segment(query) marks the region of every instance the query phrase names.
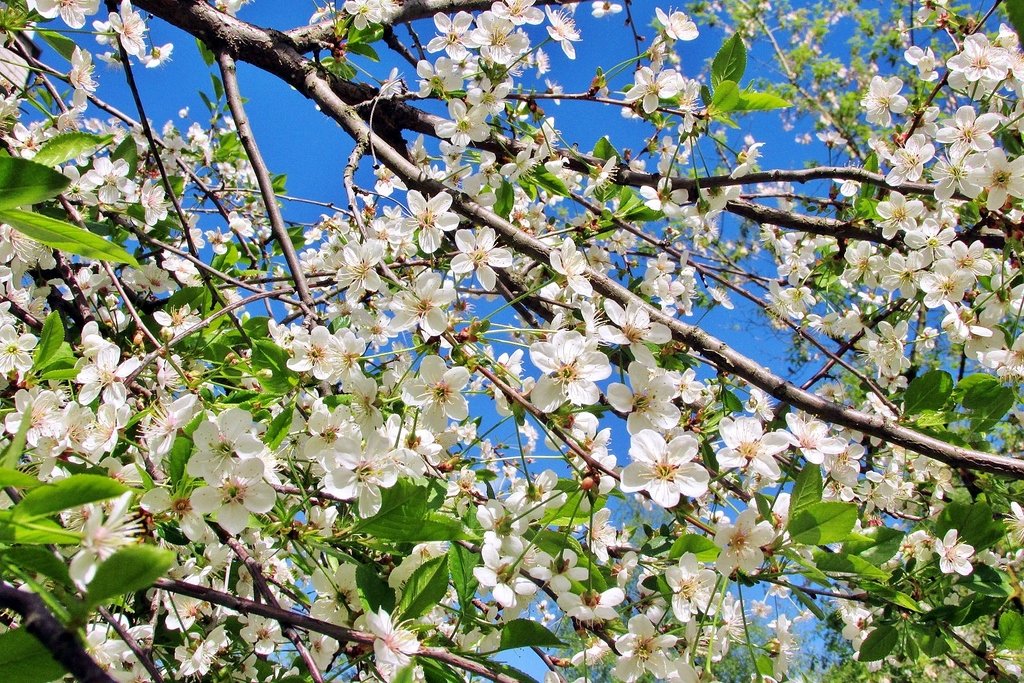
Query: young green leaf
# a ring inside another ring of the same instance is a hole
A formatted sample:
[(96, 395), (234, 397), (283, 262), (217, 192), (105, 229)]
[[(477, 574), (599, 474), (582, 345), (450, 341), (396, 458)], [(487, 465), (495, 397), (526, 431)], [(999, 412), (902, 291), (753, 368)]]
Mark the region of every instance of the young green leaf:
[(37, 478), (33, 476), (14, 469), (4, 468), (0, 468), (0, 487), (33, 488), (43, 484)]
[(51, 681), (63, 679), (66, 673), (65, 668), (54, 659), (47, 648), (24, 628), (18, 628), (0, 634), (0, 670), (5, 680), (21, 683), (47, 683)]
[(390, 613), (394, 611), (395, 605), (395, 597), (393, 589), (380, 577), (376, 566), (367, 564), (360, 564), (356, 570), (356, 582), (357, 592), (366, 610), (376, 612), (381, 608)]
[(727, 39), (713, 59), (711, 72), (712, 84), (712, 89), (717, 90), (720, 84), (726, 81), (740, 82), (746, 67), (746, 49), (738, 33), (734, 35)]
[(508, 218), (514, 205), (514, 188), (507, 180), (503, 180), (495, 191), (496, 197), (496, 201), (494, 207), (495, 213), (504, 218)]
[(710, 109), (715, 113), (726, 113), (735, 110), (740, 100), (740, 95), (738, 85), (733, 80), (726, 80), (721, 82), (715, 90)]
[(953, 391), (953, 379), (949, 373), (941, 370), (933, 370), (915, 378), (909, 385), (904, 395), (904, 412), (908, 415), (914, 415), (926, 410), (940, 410), (944, 405)]
[(857, 508), (855, 504), (836, 502), (822, 502), (809, 505), (791, 516), (788, 526), (791, 538), (795, 543), (818, 545), (842, 541), (848, 537), (858, 518)]
[(718, 557), (720, 550), (714, 542), (703, 536), (696, 534), (685, 534), (677, 539), (672, 545), (669, 551), (669, 558), (674, 560), (687, 553), (693, 553), (698, 561), (705, 562), (709, 562), (713, 561)]
[(506, 623), (502, 629), (499, 651), (531, 646), (542, 647), (559, 647), (565, 644), (546, 628), (537, 622), (527, 619), (516, 619)]
[(136, 267), (140, 266), (136, 260), (122, 248), (86, 230), (66, 222), (39, 214), (17, 209), (8, 208), (0, 211), (0, 220), (26, 236), (54, 249), (102, 261), (127, 264)]
[(74, 41), (61, 33), (51, 30), (46, 29), (42, 30), (37, 30), (37, 34), (42, 37), (45, 42), (66, 60), (71, 61), (74, 51), (77, 46)]
[(427, 561), (415, 570), (406, 582), (398, 606), (398, 611), (401, 619), (415, 619), (427, 612), (439, 603), (447, 592), (449, 575), (448, 560), (447, 556), (441, 556)]
[(458, 544), (452, 544), (447, 554), (450, 575), (461, 605), (465, 608), (470, 604), (478, 586), (478, 582), (474, 575), (473, 570), (479, 561), (479, 555), (474, 553)]
[(0, 209), (7, 209), (34, 204), (54, 197), (70, 185), (70, 181), (67, 177), (43, 164), (15, 157), (0, 157)]
[(790, 102), (779, 96), (769, 93), (763, 93), (747, 91), (743, 91), (739, 93), (739, 99), (737, 103), (734, 107), (734, 111), (764, 111), (785, 108), (792, 106)]
[(86, 600), (89, 605), (99, 605), (117, 596), (147, 588), (168, 571), (175, 561), (175, 552), (148, 545), (136, 545), (123, 548), (104, 561), (97, 569), (94, 577), (89, 584)]
[(76, 474), (36, 488), (28, 492), (20, 502), (12, 508), (13, 513), (20, 519), (29, 519), (49, 516), (63, 510), (102, 500), (110, 499), (128, 491), (124, 485), (107, 476), (88, 474)]
[(1002, 641), (1002, 649), (1010, 651), (1019, 651), (1024, 650), (1024, 617), (1018, 612), (1008, 610), (1001, 615), (998, 622), (999, 635)]
[(790, 516), (794, 515), (798, 512), (816, 503), (821, 502), (823, 491), (823, 482), (819, 465), (809, 464), (800, 471), (791, 493), (790, 506)]
[(858, 658), (860, 662), (870, 662), (882, 660), (891, 653), (898, 643), (899, 635), (894, 627), (887, 625), (881, 625), (871, 632), (861, 645)]
[(0, 465), (5, 469), (10, 470), (14, 470), (18, 464), (24, 450), (28, 431), (31, 425), (31, 420), (22, 418), (20, 421), (18, 430), (9, 444), (3, 455)]
[(37, 370), (47, 366), (51, 361), (64, 340), (64, 329), (59, 312), (53, 311), (46, 318), (36, 347), (33, 356), (33, 369)]
[(33, 158), (34, 162), (48, 166), (55, 166), (84, 155), (91, 154), (113, 141), (113, 136), (109, 135), (102, 136), (93, 134), (78, 132), (69, 132), (57, 136), (46, 141)]

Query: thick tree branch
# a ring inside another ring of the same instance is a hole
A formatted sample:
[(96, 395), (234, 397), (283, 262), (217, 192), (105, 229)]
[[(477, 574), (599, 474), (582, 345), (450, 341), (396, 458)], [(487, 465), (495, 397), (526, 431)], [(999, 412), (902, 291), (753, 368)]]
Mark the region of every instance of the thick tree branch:
[(100, 668), (74, 634), (63, 626), (50, 611), (38, 595), (20, 590), (9, 584), (0, 582), (0, 608), (9, 609), (22, 616), (21, 627), (36, 638), (48, 650), (55, 660), (65, 667), (80, 683), (115, 683), (115, 679)]
[[(1024, 462), (956, 446), (908, 428), (889, 418), (870, 414), (837, 404), (803, 390), (699, 328), (676, 319), (651, 306), (607, 275), (589, 270), (588, 276), (596, 292), (621, 304), (639, 303), (648, 309), (652, 319), (667, 325), (676, 341), (686, 344), (707, 358), (721, 370), (735, 375), (778, 399), (825, 420), (884, 440), (890, 443), (936, 459), (952, 466), (987, 471), (1020, 479), (1024, 477)], [(235, 20), (229, 25), (222, 15), (203, 3), (191, 2), (173, 3), (168, 0), (139, 0), (139, 5), (197, 35), (209, 36), (214, 40), (233, 44), (238, 57), (275, 73), (317, 103), (326, 114), (338, 122), (355, 139), (368, 139), (378, 158), (405, 181), (408, 187), (433, 194), (452, 191), (441, 183), (424, 177), (419, 168), (367, 124), (338, 87), (337, 79), (329, 79), (295, 51), (290, 41)], [(494, 228), (513, 249), (541, 263), (550, 263), (550, 251), (548, 246), (465, 196), (454, 193), (454, 208), (466, 218)], [(240, 33), (267, 49), (280, 48), (280, 54), (268, 57), (263, 51), (253, 52), (235, 32)]]
[[(358, 643), (372, 646), (376, 638), (372, 633), (349, 629), (296, 612), (242, 598), (199, 585), (173, 579), (159, 579), (155, 584), (156, 588), (191, 597), (246, 614), (252, 614), (273, 619), (282, 624), (329, 636), (341, 642)], [(439, 661), (498, 683), (520, 683), (515, 678), (492, 670), (482, 663), (453, 653), (443, 648), (421, 646), (417, 655)]]

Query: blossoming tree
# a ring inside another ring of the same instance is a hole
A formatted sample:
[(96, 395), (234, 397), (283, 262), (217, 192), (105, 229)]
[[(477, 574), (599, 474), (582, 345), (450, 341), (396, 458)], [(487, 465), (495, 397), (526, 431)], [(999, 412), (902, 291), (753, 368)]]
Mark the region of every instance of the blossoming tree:
[[(1024, 188), (1022, 3), (921, 0), (866, 10), (856, 2), (694, 2), (680, 9), (627, 0), (572, 5), (542, 0), (355, 0), (311, 3), (309, 25), (271, 27), (250, 23), (244, 1), (8, 0), (0, 13), (11, 54), (29, 66), (28, 84), (8, 84), (0, 106), (0, 447), (0, 672), (14, 681), (338, 680), (575, 680), (603, 672), (621, 680), (711, 681), (730, 649), (745, 649), (762, 680), (787, 678), (800, 645), (799, 621), (837, 619), (861, 663), (943, 661), (972, 678), (1019, 678), (1024, 648), (1021, 384), (1024, 380), (1024, 278), (1020, 266)], [(336, 197), (296, 197), (266, 161), (248, 118), (239, 62), (278, 78), (338, 126), (350, 150)], [(197, 46), (214, 79), (206, 120), (162, 124), (149, 120), (137, 73), (172, 56), (148, 36), (154, 24), (179, 35), (176, 57)], [(555, 67), (599, 57), (602, 40), (631, 49), (627, 59), (586, 72)], [(319, 221), (296, 221), (296, 200), (323, 208)], [(128, 91), (136, 110), (114, 108), (105, 91)], [(31, 30), (42, 56), (13, 39)], [(721, 325), (743, 315), (743, 335)], [(713, 58), (682, 60), (700, 45)], [(96, 59), (120, 67), (100, 75)]]

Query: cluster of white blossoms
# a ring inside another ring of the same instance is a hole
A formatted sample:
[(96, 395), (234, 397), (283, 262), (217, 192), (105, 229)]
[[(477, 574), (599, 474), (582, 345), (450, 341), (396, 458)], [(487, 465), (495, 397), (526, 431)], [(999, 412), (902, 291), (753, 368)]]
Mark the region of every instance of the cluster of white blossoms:
[[(276, 681), (296, 663), (314, 678), (352, 665), (359, 680), (444, 680), (499, 671), (494, 652), (530, 645), (561, 652), (549, 678), (562, 683), (575, 668), (603, 667), (619, 680), (704, 681), (735, 646), (756, 650), (760, 675), (784, 679), (796, 662), (802, 622), (835, 610), (844, 636), (867, 660), (899, 629), (904, 639), (982, 611), (1003, 632), (1017, 627), (1001, 579), (1024, 567), (1024, 516), (1009, 483), (985, 491), (961, 456), (987, 463), (985, 450), (1021, 443), (1007, 422), (1024, 378), (1024, 282), (1017, 258), (1024, 201), (1024, 156), (1020, 156), (1024, 55), (1011, 28), (970, 27), (945, 52), (937, 40), (908, 49), (900, 73), (857, 73), (858, 125), (873, 131), (868, 150), (848, 156), (863, 167), (757, 173), (772, 161), (774, 140), (724, 144), (740, 113), (782, 105), (743, 81), (742, 39), (714, 61), (711, 89), (676, 46), (702, 36), (690, 15), (656, 8), (648, 48), (594, 79), (589, 90), (571, 95), (542, 83), (553, 59), (575, 59), (585, 44), (571, 5), (538, 7), (534, 0), (497, 0), (487, 10), (411, 18), (424, 38), (402, 56), (413, 95), (400, 86), (400, 68), (368, 103), (335, 102), (368, 46), (358, 42), (414, 7), (389, 0), (328, 2), (306, 28), (277, 36), (289, 56), (272, 65), (326, 110), (366, 114), (336, 116), (359, 141), (343, 180), (351, 205), (306, 224), (283, 224), (262, 201), (291, 196), (265, 183), (263, 162), (238, 143), (240, 104), (217, 91), (210, 121), (152, 131), (100, 100), (92, 53), (77, 44), (63, 70), (39, 71), (46, 96), (12, 95), (0, 103), (0, 129), (10, 160), (64, 188), (0, 212), (0, 309), (0, 412), (13, 460), (0, 468), (10, 487), (0, 507), (31, 511), (60, 481), (87, 474), (116, 481), (119, 493), (0, 519), (79, 534), (67, 549), (66, 595), (86, 592), (126, 547), (159, 546), (173, 556), (156, 592), (87, 627), (91, 656), (123, 680), (144, 680), (150, 665), (178, 678), (205, 677), (223, 663), (240, 679)], [(577, 121), (542, 110), (559, 97), (619, 112), (647, 135), (630, 151), (611, 134), (586, 153), (568, 144)], [(111, 60), (155, 67), (171, 50), (149, 46), (143, 12), (127, 0), (94, 27)], [(231, 44), (240, 62), (263, 29), (233, 20), (244, 2), (182, 4), (189, 21), (251, 34)], [(799, 339), (790, 357), (800, 388), (735, 350), (762, 350), (772, 325)], [(101, 10), (97, 0), (33, 0), (30, 8), (77, 31)], [(398, 125), (400, 110), (420, 135), (391, 155), (377, 126)], [(84, 245), (52, 244), (23, 214), (79, 230)], [(842, 154), (848, 127), (825, 121), (828, 154)], [(734, 348), (706, 333), (728, 314)], [(305, 43), (333, 49), (331, 59), (305, 59)], [(592, 17), (614, 17), (621, 5), (597, 1)], [(810, 180), (829, 187), (817, 198), (794, 188)], [(748, 623), (757, 618), (771, 635), (757, 644)], [(136, 3), (157, 17), (170, 12), (161, 1)], [(420, 100), (436, 100), (441, 116), (414, 109)], [(151, 646), (161, 653), (153, 662), (131, 656)], [(993, 648), (1001, 672), (1020, 673)], [(917, 22), (939, 22), (932, 2)]]

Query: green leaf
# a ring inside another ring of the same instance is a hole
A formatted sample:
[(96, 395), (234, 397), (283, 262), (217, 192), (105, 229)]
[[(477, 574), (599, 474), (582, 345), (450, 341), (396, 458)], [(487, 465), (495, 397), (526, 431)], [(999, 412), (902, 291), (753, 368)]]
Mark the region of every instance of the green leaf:
[(714, 542), (707, 538), (698, 534), (685, 534), (677, 539), (672, 545), (669, 551), (669, 559), (677, 559), (687, 553), (693, 553), (698, 561), (703, 562), (709, 562), (714, 561), (719, 556), (720, 550)]
[(539, 647), (563, 647), (565, 644), (546, 628), (537, 622), (527, 619), (516, 619), (506, 623), (502, 628), (500, 643), (498, 651), (534, 646)]
[(611, 143), (608, 136), (603, 136), (596, 143), (593, 151), (593, 155), (605, 161), (613, 157), (617, 158), (621, 158), (621, 156)]
[(500, 216), (507, 219), (509, 216), (514, 205), (514, 188), (507, 180), (503, 180), (495, 192), (496, 196), (496, 201), (494, 207), (495, 212)]
[(429, 560), (416, 569), (406, 582), (398, 606), (398, 611), (402, 619), (414, 619), (422, 615), (441, 602), (448, 590), (449, 569), (447, 556), (441, 556)]
[(70, 185), (70, 181), (67, 177), (43, 164), (24, 159), (12, 157), (0, 157), (0, 209), (7, 209), (34, 204), (54, 197)]
[(200, 54), (203, 61), (208, 68), (216, 62), (216, 57), (214, 54), (206, 45), (202, 40), (196, 39), (196, 43)]
[(455, 588), (460, 604), (464, 610), (470, 605), (477, 589), (478, 583), (473, 571), (479, 560), (479, 555), (458, 544), (452, 544), (448, 552), (448, 562), (452, 583)]
[(19, 628), (0, 634), (0, 670), (5, 680), (21, 683), (48, 683), (55, 680), (61, 680), (67, 673), (62, 665), (57, 662), (42, 643), (23, 628)]
[(735, 394), (727, 389), (723, 388), (721, 392), (722, 401), (724, 410), (729, 414), (735, 414), (743, 411), (743, 404)]
[(783, 98), (771, 93), (764, 93), (748, 91), (740, 91), (738, 101), (733, 108), (734, 111), (764, 111), (791, 107), (791, 103)]
[(1000, 616), (998, 624), (999, 633), (1002, 644), (1002, 649), (1013, 651), (1019, 651), (1024, 649), (1024, 617), (1020, 612), (1010, 611), (1006, 611)]
[(889, 655), (898, 643), (899, 635), (894, 627), (887, 625), (881, 625), (871, 632), (861, 645), (858, 658), (860, 662), (870, 662), (882, 660)]
[(169, 454), (167, 457), (169, 479), (173, 484), (178, 484), (184, 479), (186, 466), (193, 449), (193, 444), (192, 440), (184, 436), (177, 436), (174, 441)]
[(400, 510), (395, 516), (384, 518), (376, 518), (361, 526), (361, 531), (373, 536), (394, 541), (413, 542), (472, 540), (473, 536), (465, 532), (461, 521), (440, 513), (430, 512), (421, 517), (409, 516), (405, 510)]
[(375, 62), (380, 62), (379, 54), (369, 45), (360, 43), (352, 43), (350, 42), (347, 47), (348, 53), (361, 55), (366, 57)]
[(27, 493), (24, 497), (12, 510), (16, 517), (27, 519), (46, 517), (61, 511), (94, 502), (113, 498), (129, 490), (122, 484), (107, 476), (87, 474), (76, 474), (67, 478), (35, 488)]
[(820, 467), (813, 464), (807, 464), (798, 475), (791, 493), (790, 506), (790, 517), (814, 504), (821, 502), (823, 491), (823, 484)]
[(851, 574), (868, 579), (880, 581), (886, 581), (891, 577), (890, 573), (875, 566), (866, 560), (856, 556), (821, 551), (814, 554), (814, 564), (820, 571), (828, 573)]
[(40, 369), (48, 365), (64, 341), (64, 328), (59, 313), (53, 311), (46, 318), (38, 342), (33, 355), (33, 369)]
[(11, 510), (0, 511), (0, 541), (11, 543), (41, 545), (39, 544), (76, 545), (81, 543), (81, 534), (64, 529), (54, 522), (46, 519), (26, 519), (15, 516)]
[(359, 597), (366, 610), (376, 612), (382, 608), (389, 613), (394, 612), (395, 602), (394, 590), (380, 577), (377, 566), (366, 564), (360, 564), (356, 570), (356, 584)]
[(542, 165), (537, 165), (528, 175), (529, 179), (547, 191), (548, 193), (560, 196), (569, 196), (569, 191), (564, 182), (553, 174)]
[(266, 444), (272, 449), (277, 449), (288, 435), (290, 429), (292, 424), (294, 412), (294, 404), (290, 404), (273, 419), (268, 427), (264, 436)]
[(929, 657), (938, 657), (944, 654), (950, 650), (950, 646), (945, 636), (939, 628), (934, 627), (926, 630), (920, 629), (915, 629), (913, 633), (915, 642), (922, 652), (924, 654)]
[(1024, 44), (1024, 3), (1020, 0), (1008, 0), (1004, 5), (1007, 16), (1018, 36), (1020, 42)]
[(57, 136), (46, 141), (33, 158), (34, 162), (48, 166), (54, 166), (85, 155), (91, 154), (110, 143), (114, 137), (110, 135), (101, 136), (93, 134), (77, 132), (69, 132)]
[(976, 373), (962, 378), (957, 384), (955, 392), (958, 401), (966, 408), (971, 409), (978, 408), (998, 397), (1000, 391), (1003, 387), (1002, 382), (994, 376), (980, 373)]
[(14, 470), (19, 462), (25, 446), (28, 431), (31, 425), (31, 419), (24, 418), (20, 420), (18, 432), (14, 436), (7, 448), (0, 463), (5, 469)]
[(461, 520), (435, 511), (441, 501), (434, 506), (431, 488), (424, 486), (418, 486), (406, 480), (400, 480), (395, 486), (382, 490), (382, 504), (377, 514), (356, 524), (352, 531), (364, 533), (375, 537), (394, 541), (417, 542), (452, 540), (469, 540), (473, 538), (464, 528)]
[(390, 683), (415, 683), (415, 678), (414, 673), (418, 663), (415, 657), (410, 663), (403, 667), (395, 674)]
[(919, 603), (908, 595), (904, 593), (884, 585), (868, 582), (863, 584), (866, 593), (872, 596), (886, 600), (905, 609), (917, 612), (923, 611)]
[(738, 85), (733, 80), (727, 80), (721, 82), (715, 91), (710, 108), (717, 113), (723, 113), (733, 111), (740, 100)]
[(127, 135), (110, 155), (112, 161), (124, 159), (129, 168), (130, 173), (134, 174), (137, 168), (139, 160), (138, 148), (132, 135)]
[(962, 542), (972, 545), (976, 553), (992, 546), (1005, 536), (1004, 524), (994, 519), (991, 507), (985, 502), (969, 503), (950, 502), (941, 512), (936, 523), (936, 537), (942, 539), (949, 529), (956, 529)]
[(73, 40), (58, 32), (50, 30), (37, 30), (37, 34), (41, 36), (45, 42), (66, 60), (71, 61), (75, 49), (77, 45)]
[(814, 598), (814, 597), (806, 593), (797, 586), (793, 586), (793, 593), (802, 604), (809, 610), (820, 620), (824, 621), (828, 617), (817, 603)]
[[(15, 469), (5, 468), (0, 468), (0, 487), (33, 488), (43, 484), (35, 477), (24, 473)], [(27, 424), (31, 421), (23, 421)]]
[(174, 552), (149, 545), (136, 545), (122, 548), (98, 566), (95, 576), (89, 584), (86, 602), (91, 606), (98, 605), (118, 596), (148, 588), (174, 565), (176, 557)]
[(727, 39), (713, 59), (711, 71), (712, 89), (716, 91), (723, 82), (730, 81), (737, 83), (742, 79), (746, 66), (746, 49), (739, 35), (735, 34)]
[(831, 502), (820, 502), (809, 505), (790, 517), (788, 528), (792, 540), (796, 543), (818, 545), (842, 541), (847, 538), (855, 525), (858, 518), (857, 506), (851, 503)]
[(16, 546), (3, 551), (2, 557), (5, 562), (9, 562), (28, 572), (41, 574), (67, 586), (72, 586), (72, 581), (69, 575), (66, 562), (55, 556), (51, 549), (37, 546)]
[(254, 340), (252, 351), (251, 361), (253, 369), (258, 372), (258, 380), (265, 391), (277, 395), (282, 395), (292, 390), (298, 383), (298, 376), (296, 372), (287, 367), (288, 353), (271, 340)]
[(904, 395), (904, 412), (908, 415), (915, 415), (925, 410), (941, 410), (953, 391), (953, 380), (950, 374), (941, 370), (933, 370), (915, 378), (908, 387)]
[(26, 236), (54, 249), (102, 261), (127, 264), (136, 267), (140, 266), (136, 260), (122, 248), (86, 230), (66, 222), (36, 213), (15, 209), (0, 210), (0, 222), (8, 223), (13, 228)]
[(867, 561), (876, 566), (882, 565), (894, 556), (899, 549), (904, 537), (904, 531), (887, 527), (875, 527), (858, 534), (852, 534), (844, 544), (843, 549), (844, 554), (858, 557)]

